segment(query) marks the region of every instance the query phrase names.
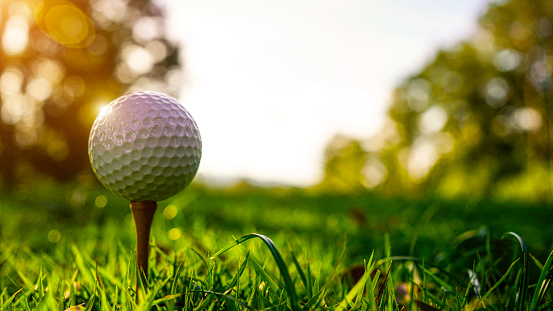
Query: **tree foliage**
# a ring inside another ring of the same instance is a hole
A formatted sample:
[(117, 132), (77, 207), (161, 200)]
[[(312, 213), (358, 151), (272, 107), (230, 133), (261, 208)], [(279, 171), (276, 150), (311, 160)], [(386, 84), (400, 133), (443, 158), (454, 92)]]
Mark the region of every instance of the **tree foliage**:
[(447, 195), (493, 195), (542, 199), (551, 197), (549, 171), (551, 151), (550, 127), (552, 94), (551, 73), (553, 46), (553, 2), (545, 0), (528, 1), (522, 0), (490, 2), (488, 9), (480, 18), (477, 32), (468, 39), (436, 54), (435, 58), (417, 73), (404, 80), (394, 92), (386, 128), (368, 142), (370, 154), (386, 167), (386, 178), (379, 186), (386, 192), (419, 193), (423, 191), (435, 191)]
[(326, 148), (324, 157), (325, 159), (325, 174), (320, 186), (320, 190), (334, 192), (343, 192), (358, 191), (366, 186), (367, 182), (364, 178), (363, 169), (367, 160), (367, 153), (363, 148), (361, 141), (350, 139), (341, 135), (336, 135)]
[(38, 172), (63, 180), (71, 179), (84, 169), (88, 169), (87, 143), (89, 130), (95, 117), (103, 105), (126, 92), (141, 89), (157, 90), (172, 94), (176, 94), (180, 70), (177, 45), (168, 39), (165, 32), (163, 10), (153, 2), (142, 0), (76, 0), (72, 1), (62, 0), (11, 0), (0, 2), (0, 32), (2, 41), (0, 47), (0, 172), (6, 184), (13, 184)]

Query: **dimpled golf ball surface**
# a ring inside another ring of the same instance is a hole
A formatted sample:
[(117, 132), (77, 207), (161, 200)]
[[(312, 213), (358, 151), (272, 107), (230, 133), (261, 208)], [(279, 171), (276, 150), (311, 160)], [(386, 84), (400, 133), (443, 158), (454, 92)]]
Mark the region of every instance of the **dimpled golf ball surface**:
[(186, 187), (194, 178), (200, 162), (202, 144), (197, 125), (187, 110), (175, 99), (162, 93), (154, 92), (137, 92), (120, 97), (109, 104), (97, 117), (92, 127), (89, 139), (89, 156), (92, 167), (97, 177), (104, 186), (116, 194), (131, 201), (146, 202), (157, 202), (171, 197)]

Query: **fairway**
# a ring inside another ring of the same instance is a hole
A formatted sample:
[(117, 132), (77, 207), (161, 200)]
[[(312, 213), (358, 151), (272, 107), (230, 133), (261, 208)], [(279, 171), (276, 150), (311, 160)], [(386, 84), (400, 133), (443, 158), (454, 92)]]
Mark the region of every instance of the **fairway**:
[[(288, 270), (300, 308), (327, 310), (342, 309), (368, 309), (377, 304), (386, 309), (414, 308), (417, 303), (430, 305), (440, 309), (462, 310), (466, 307), (509, 305), (521, 285), (525, 266), (530, 284), (536, 284), (552, 243), (553, 232), (547, 221), (553, 214), (545, 205), (482, 201), (456, 201), (385, 198), (372, 194), (332, 195), (297, 189), (270, 190), (251, 187), (224, 191), (193, 185), (190, 189), (160, 204), (153, 223), (149, 283), (139, 306), (146, 311), (155, 305), (158, 310), (262, 309), (270, 307), (280, 310), (293, 309), (279, 268), (270, 250), (260, 238), (250, 239), (214, 258), (214, 254), (238, 238), (253, 232), (270, 237)], [(6, 310), (38, 310), (44, 307), (63, 310), (83, 303), (89, 310), (135, 310), (134, 229), (128, 203), (98, 186), (50, 186), (46, 183), (32, 190), (37, 196), (16, 192), (2, 194), (0, 275), (1, 301)], [(521, 237), (530, 257), (525, 257), (515, 236), (502, 234), (514, 232)], [(531, 305), (535, 286), (527, 286), (527, 305)], [(551, 300), (536, 296), (536, 305)], [(371, 296), (365, 289), (374, 286)]]

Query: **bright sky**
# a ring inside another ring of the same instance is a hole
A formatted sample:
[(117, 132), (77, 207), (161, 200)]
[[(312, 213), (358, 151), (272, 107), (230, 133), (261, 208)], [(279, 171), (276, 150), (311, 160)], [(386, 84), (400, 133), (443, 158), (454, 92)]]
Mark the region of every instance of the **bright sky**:
[(476, 27), (477, 16), (485, 9), (487, 0), (280, 0), (167, 0), (168, 26), (171, 36), (182, 44), (181, 55), (185, 69), (185, 79), (180, 99), (197, 121), (203, 139), (203, 152), (199, 175), (210, 178), (228, 178), (245, 177), (267, 182), (277, 182), (303, 186), (315, 184), (322, 176), (324, 147), (337, 132), (364, 139), (376, 133), (381, 126), (392, 90), (405, 77), (421, 68), (430, 60), (439, 47), (446, 47), (470, 35)]

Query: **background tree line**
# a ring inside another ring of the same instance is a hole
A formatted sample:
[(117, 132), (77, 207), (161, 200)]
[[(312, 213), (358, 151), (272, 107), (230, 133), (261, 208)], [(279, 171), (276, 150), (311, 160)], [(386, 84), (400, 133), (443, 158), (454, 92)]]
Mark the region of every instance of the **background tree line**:
[(175, 43), (167, 39), (164, 24), (163, 8), (147, 0), (65, 0), (23, 1), (12, 0), (0, 2), (0, 94), (0, 179), (4, 185), (13, 185), (26, 178), (30, 178), (37, 173), (60, 180), (71, 180), (81, 171), (89, 169), (87, 147), (89, 130), (102, 105), (127, 92), (138, 89), (156, 90), (175, 95), (180, 85), (179, 79), (180, 69), (178, 49)]
[[(405, 79), (394, 91), (385, 124), (380, 133), (363, 141), (339, 136), (330, 142), (325, 153), (325, 176), (317, 188), (334, 191), (363, 191), (370, 189), (390, 194), (436, 193), (447, 196), (492, 196), (543, 199), (551, 199), (551, 77), (553, 34), (553, 2), (545, 0), (495, 0), (480, 18), (478, 31), (468, 39), (438, 53), (424, 68)], [(33, 0), (29, 1), (11, 0), (0, 2), (0, 174), (3, 185), (13, 185), (37, 173), (63, 180), (72, 180), (79, 172), (89, 169), (86, 144), (90, 127), (101, 106), (120, 95), (138, 89), (156, 90), (176, 95), (180, 85), (179, 48), (165, 34), (163, 8), (148, 0)]]
[(380, 133), (365, 141), (338, 137), (327, 146), (325, 177), (319, 186), (326, 189), (349, 190), (357, 187), (374, 189), (391, 194), (408, 194), (433, 193), (448, 196), (496, 196), (504, 198), (530, 198), (538, 200), (551, 199), (551, 137), (552, 97), (551, 73), (553, 45), (553, 2), (545, 0), (526, 1), (522, 0), (493, 1), (480, 18), (477, 32), (466, 40), (437, 53), (434, 59), (418, 72), (405, 79), (394, 91), (388, 113), (389, 117)]

